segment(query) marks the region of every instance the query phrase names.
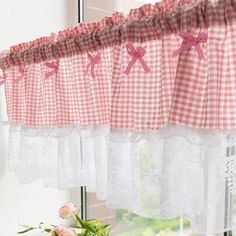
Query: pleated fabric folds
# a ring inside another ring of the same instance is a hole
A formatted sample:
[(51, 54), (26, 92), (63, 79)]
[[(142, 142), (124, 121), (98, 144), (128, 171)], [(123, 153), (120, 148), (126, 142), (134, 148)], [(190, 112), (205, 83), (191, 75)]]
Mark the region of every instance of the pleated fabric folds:
[(85, 23), (45, 37), (10, 47), (8, 54), (0, 57), (0, 66), (3, 72), (0, 78), (0, 84), (4, 85), (9, 125), (9, 162), (11, 170), (18, 176), (20, 183), (29, 183), (41, 180), (46, 186), (64, 189), (87, 185), (89, 191), (96, 192), (99, 200), (106, 200), (109, 207), (117, 209), (132, 209), (134, 213), (145, 217), (167, 219), (184, 216), (190, 219), (193, 231), (198, 233), (211, 234), (232, 230), (235, 226), (235, 199), (236, 187), (235, 183), (236, 169), (235, 153), (236, 127), (236, 0), (185, 0), (177, 1), (166, 0), (155, 4), (146, 4), (140, 8), (131, 10), (129, 14), (115, 13), (110, 17), (106, 17), (99, 22)]

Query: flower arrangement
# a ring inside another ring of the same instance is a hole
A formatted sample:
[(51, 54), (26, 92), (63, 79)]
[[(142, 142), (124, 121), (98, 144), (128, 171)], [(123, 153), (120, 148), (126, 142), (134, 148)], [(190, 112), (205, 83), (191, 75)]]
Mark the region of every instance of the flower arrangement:
[(72, 219), (74, 223), (73, 224), (72, 226), (68, 227), (51, 225), (51, 226), (52, 227), (48, 228), (43, 227), (44, 223), (40, 223), (38, 227), (35, 227), (24, 225), (21, 226), (24, 228), (23, 230), (18, 232), (18, 234), (22, 234), (27, 233), (34, 230), (40, 230), (46, 233), (51, 234), (51, 236), (109, 236), (110, 234), (111, 229), (110, 225), (103, 225), (100, 220), (82, 220), (79, 215), (79, 213), (76, 207), (73, 203), (67, 203), (59, 209), (59, 216), (64, 219)]

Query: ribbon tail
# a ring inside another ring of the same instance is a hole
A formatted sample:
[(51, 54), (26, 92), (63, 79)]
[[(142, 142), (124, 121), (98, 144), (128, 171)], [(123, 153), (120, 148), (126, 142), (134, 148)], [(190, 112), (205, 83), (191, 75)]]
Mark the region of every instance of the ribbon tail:
[(89, 69), (92, 64), (90, 62), (87, 66), (86, 70), (85, 71), (85, 75), (87, 75), (89, 71)]
[(137, 59), (136, 58), (132, 58), (132, 59), (129, 63), (125, 71), (126, 74), (128, 75), (130, 72)]
[(24, 78), (25, 74), (25, 68), (23, 66), (19, 66), (19, 71), (20, 75), (13, 81), (18, 82)]
[(179, 55), (181, 55), (182, 51), (181, 53), (181, 48), (178, 49), (173, 52), (173, 57), (175, 57)]
[(143, 58), (139, 58), (139, 60), (142, 65), (145, 72), (146, 73), (147, 73), (151, 71), (149, 67), (147, 65)]
[(51, 69), (52, 69), (52, 70), (46, 73), (45, 72), (45, 77), (46, 79), (56, 74), (58, 69), (58, 63), (48, 62), (46, 62), (45, 65), (46, 66)]
[(201, 45), (197, 45), (195, 46), (199, 59), (203, 59), (204, 57), (203, 51), (202, 50), (200, 46)]
[(95, 78), (95, 64), (91, 64), (91, 74), (92, 78)]

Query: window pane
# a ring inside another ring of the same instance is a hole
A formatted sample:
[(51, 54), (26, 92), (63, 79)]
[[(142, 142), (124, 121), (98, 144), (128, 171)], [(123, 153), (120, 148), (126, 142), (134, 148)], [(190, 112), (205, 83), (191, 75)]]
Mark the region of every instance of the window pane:
[(122, 12), (126, 14), (129, 13), (130, 9), (137, 8), (147, 3), (155, 3), (159, 1), (157, 0), (86, 0), (85, 3), (85, 20), (86, 22), (97, 21), (101, 19), (106, 16), (110, 16), (113, 12), (119, 11), (117, 12)]
[[(181, 219), (177, 219), (169, 221), (164, 221), (140, 217), (127, 210), (116, 210), (108, 209), (105, 202), (100, 202), (96, 200), (95, 194), (89, 193), (88, 202), (89, 203), (88, 210), (90, 218), (98, 218), (102, 219), (104, 223), (112, 224), (113, 235), (120, 236), (165, 236), (186, 235), (190, 235), (190, 225), (189, 221)], [(147, 3), (154, 3), (159, 1), (157, 0), (85, 0), (85, 22), (98, 21), (106, 16), (111, 16), (112, 13), (118, 11), (127, 14), (129, 13), (130, 9), (139, 7)], [(151, 169), (156, 167), (151, 161), (147, 162), (149, 155), (149, 148), (147, 143), (143, 142), (142, 143), (143, 146), (147, 146), (141, 158), (145, 160), (141, 170), (139, 171), (144, 175)], [(152, 186), (147, 186), (142, 189), (142, 195), (148, 198), (153, 205), (156, 199), (155, 196), (146, 196), (148, 191), (144, 191)], [(206, 235), (209, 236), (217, 236), (215, 235)], [(183, 225), (181, 227), (180, 221)]]
[(172, 236), (181, 235), (181, 232), (183, 233), (182, 235), (189, 235), (190, 231), (190, 225), (189, 221), (185, 220), (177, 219), (166, 221), (154, 219), (150, 219), (138, 216), (127, 210), (115, 210), (107, 208), (105, 201), (97, 201), (95, 193), (88, 193), (88, 208), (89, 218), (92, 219), (98, 218), (102, 220), (106, 224), (111, 224), (112, 228), (112, 235), (119, 236), (134, 236), (132, 235), (139, 236)]

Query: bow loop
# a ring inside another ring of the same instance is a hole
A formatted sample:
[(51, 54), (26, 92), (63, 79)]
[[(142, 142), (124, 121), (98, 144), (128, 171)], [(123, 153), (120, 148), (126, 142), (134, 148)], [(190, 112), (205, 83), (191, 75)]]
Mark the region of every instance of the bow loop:
[(204, 57), (202, 49), (200, 46), (200, 43), (206, 43), (208, 39), (208, 35), (205, 33), (198, 33), (200, 34), (196, 37), (191, 34), (188, 32), (181, 32), (179, 35), (183, 40), (181, 47), (175, 51), (174, 50), (173, 56), (181, 55), (182, 54), (186, 51), (190, 50), (193, 46), (196, 49), (199, 59), (203, 59)]
[(86, 74), (87, 74), (89, 70), (90, 67), (91, 69), (91, 75), (94, 79), (96, 77), (95, 72), (95, 65), (100, 63), (101, 62), (101, 58), (100, 54), (98, 54), (94, 56), (89, 53), (88, 54), (88, 58), (90, 61), (91, 62), (87, 65)]
[(25, 66), (20, 65), (18, 68), (19, 76), (18, 75), (16, 79), (14, 79), (15, 82), (19, 82), (21, 80), (25, 77), (26, 70)]
[(146, 54), (146, 50), (142, 47), (137, 47), (137, 49), (135, 49), (135, 48), (131, 43), (127, 43), (126, 47), (127, 51), (127, 52), (130, 56), (134, 56), (138, 58), (141, 57), (142, 57)]
[(50, 71), (45, 74), (45, 77), (46, 79), (56, 74), (59, 66), (59, 63), (57, 62), (45, 62), (44, 65), (52, 70), (50, 70)]
[(144, 48), (140, 47), (137, 48), (137, 52), (140, 58), (141, 57), (142, 57), (146, 54), (146, 50)]
[(143, 58), (146, 53), (146, 50), (142, 47), (138, 46), (140, 47), (135, 48), (132, 43), (127, 43), (126, 46), (127, 53), (131, 56), (132, 56), (132, 60), (129, 63), (125, 71), (126, 74), (129, 74), (131, 70), (131, 69), (137, 60), (140, 62), (145, 72), (150, 72), (150, 69), (145, 62)]
[(205, 33), (200, 33), (198, 37), (199, 42), (202, 43), (206, 43), (208, 39), (208, 35)]
[(181, 32), (180, 31), (179, 36), (185, 40), (190, 40), (188, 41), (194, 40), (195, 37), (188, 32)]
[(99, 54), (94, 56), (92, 56), (89, 52), (88, 57), (91, 63), (98, 64), (100, 63), (101, 59), (100, 55)]
[(127, 53), (132, 56), (134, 55), (135, 51), (136, 51), (134, 47), (131, 43), (127, 43), (126, 46)]

